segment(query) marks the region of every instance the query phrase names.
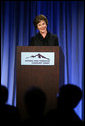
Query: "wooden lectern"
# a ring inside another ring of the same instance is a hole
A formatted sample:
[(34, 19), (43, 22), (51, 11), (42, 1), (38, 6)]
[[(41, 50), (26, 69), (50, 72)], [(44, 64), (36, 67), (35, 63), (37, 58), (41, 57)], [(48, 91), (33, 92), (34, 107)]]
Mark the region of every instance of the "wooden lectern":
[[(27, 117), (27, 113), (25, 107), (24, 100), (24, 96), (26, 92), (30, 87), (35, 86), (39, 87), (40, 88), (45, 92), (47, 99), (46, 105), (45, 112), (47, 112), (51, 109), (56, 108), (57, 103), (56, 94), (58, 93), (59, 89), (59, 81), (63, 80), (62, 81), (62, 83), (64, 82), (64, 78), (63, 74), (61, 78), (59, 78), (60, 74), (59, 72), (59, 68), (64, 68), (63, 62), (64, 63), (62, 56), (62, 52), (60, 48), (61, 47), (55, 46), (18, 46), (17, 49), (17, 65), (16, 69), (17, 81), (16, 79), (17, 87), (17, 101), (16, 103), (18, 108), (20, 112), (21, 117), (24, 119)], [(54, 65), (21, 65), (21, 52), (54, 52), (55, 55), (54, 60)], [(63, 69), (62, 69), (61, 74), (65, 70)]]

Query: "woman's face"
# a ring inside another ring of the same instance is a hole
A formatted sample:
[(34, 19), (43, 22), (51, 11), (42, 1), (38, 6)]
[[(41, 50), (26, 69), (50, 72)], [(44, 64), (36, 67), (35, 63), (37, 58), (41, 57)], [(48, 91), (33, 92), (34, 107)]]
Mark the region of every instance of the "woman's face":
[(45, 33), (43, 32), (47, 31), (47, 25), (45, 21), (43, 20), (41, 20), (37, 25), (37, 29), (38, 29), (40, 33)]

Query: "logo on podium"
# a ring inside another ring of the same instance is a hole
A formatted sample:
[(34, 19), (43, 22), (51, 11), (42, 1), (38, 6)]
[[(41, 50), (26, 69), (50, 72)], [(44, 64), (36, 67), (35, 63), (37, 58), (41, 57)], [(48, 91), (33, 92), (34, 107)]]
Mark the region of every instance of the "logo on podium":
[(56, 53), (52, 52), (21, 52), (21, 65), (54, 65), (54, 54)]

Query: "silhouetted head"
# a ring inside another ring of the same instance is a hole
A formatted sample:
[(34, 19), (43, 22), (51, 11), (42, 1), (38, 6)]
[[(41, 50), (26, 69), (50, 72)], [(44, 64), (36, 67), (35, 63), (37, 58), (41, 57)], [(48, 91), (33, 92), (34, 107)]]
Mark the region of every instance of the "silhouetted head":
[(65, 85), (63, 85), (60, 89), (59, 93), (58, 102), (59, 106), (60, 106), (67, 109), (68, 108), (72, 109), (76, 107), (81, 99), (82, 97), (82, 92), (80, 88), (75, 85), (69, 84)]
[(46, 96), (44, 92), (39, 88), (35, 87), (33, 87), (31, 88), (26, 92), (25, 97), (25, 102), (27, 109), (28, 113), (31, 117), (35, 116), (36, 118), (38, 116), (39, 117), (40, 115), (41, 117), (44, 111), (46, 100)]
[(5, 104), (8, 98), (8, 89), (4, 86), (1, 85), (0, 92), (0, 105), (1, 105)]

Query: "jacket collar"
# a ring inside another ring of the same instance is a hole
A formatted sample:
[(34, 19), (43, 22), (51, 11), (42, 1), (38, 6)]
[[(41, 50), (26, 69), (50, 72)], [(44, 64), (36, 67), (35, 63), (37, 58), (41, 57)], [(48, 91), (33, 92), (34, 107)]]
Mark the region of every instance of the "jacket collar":
[(40, 33), (39, 31), (38, 36), (39, 38), (45, 40), (43, 39), (48, 39), (50, 35), (50, 33), (51, 32), (47, 31), (47, 34), (45, 38), (43, 38), (43, 37)]

